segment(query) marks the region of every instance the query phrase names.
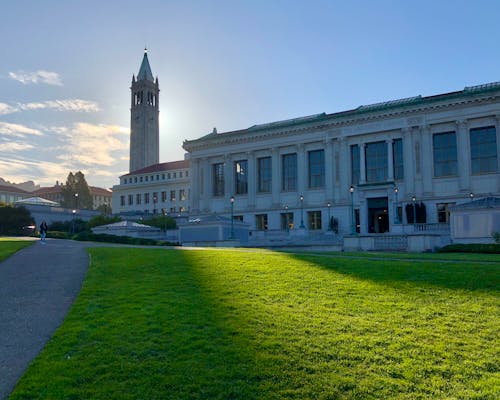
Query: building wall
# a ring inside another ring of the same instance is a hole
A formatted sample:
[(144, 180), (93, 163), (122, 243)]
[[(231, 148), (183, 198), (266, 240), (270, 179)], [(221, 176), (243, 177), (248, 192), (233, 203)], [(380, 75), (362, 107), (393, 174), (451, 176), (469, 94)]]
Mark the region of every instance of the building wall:
[[(112, 207), (113, 213), (161, 214), (164, 210), (169, 214), (181, 214), (189, 211), (190, 203), (189, 204), (190, 189), (189, 169), (185, 168), (183, 169), (168, 170), (137, 174), (129, 174), (120, 178), (120, 184), (113, 187), (113, 194)], [(182, 200), (179, 193), (184, 191), (184, 197)], [(137, 196), (140, 196), (140, 205), (137, 201)], [(170, 197), (173, 191), (174, 197)], [(131, 202), (129, 202), (129, 196), (131, 196)], [(146, 198), (150, 199), (146, 203)], [(156, 201), (154, 200), (156, 192)]]
[[(374, 107), (373, 111), (355, 112), (346, 117), (336, 115), (300, 120), (290, 123), (277, 123), (241, 131), (210, 135), (198, 140), (185, 142), (184, 147), (190, 154), (192, 196), (191, 209), (194, 214), (217, 213), (231, 215), (231, 196), (234, 196), (233, 215), (241, 216), (254, 229), (258, 229), (258, 215), (267, 215), (267, 230), (282, 229), (282, 214), (286, 212), (293, 215), (294, 227), (300, 226), (301, 220), (308, 228), (310, 212), (320, 211), (321, 230), (328, 229), (328, 215), (338, 218), (340, 233), (351, 233), (353, 226), (353, 210), (359, 209), (360, 233), (371, 233), (377, 222), (370, 205), (380, 199), (386, 199), (389, 231), (398, 231), (397, 222), (408, 223), (405, 212), (406, 204), (425, 203), (426, 224), (447, 223), (446, 211), (438, 213), (438, 206), (469, 201), (471, 192), (474, 197), (500, 194), (499, 154), (500, 150), (500, 86), (497, 91), (444, 99), (440, 101), (429, 100), (429, 104), (410, 105), (399, 107)], [(470, 133), (473, 128), (492, 126), (496, 131), (496, 169), (487, 173), (472, 173)], [(434, 143), (435, 134), (455, 131), (456, 157), (456, 171), (448, 176), (439, 176), (434, 153), (438, 150)], [(380, 141), (385, 152), (385, 179), (371, 183), (368, 179), (366, 152)], [(308, 159), (310, 151), (324, 150), (324, 182), (320, 187), (310, 188)], [(297, 170), (296, 189), (285, 191), (282, 186), (283, 155), (296, 154)], [(271, 157), (272, 171), (271, 191), (264, 193), (258, 191), (258, 160), (262, 157)], [(248, 193), (236, 194), (234, 164), (240, 160), (248, 161)], [(399, 138), (402, 142), (404, 178), (394, 177), (393, 146)], [(225, 190), (223, 195), (214, 195), (214, 164), (223, 164)], [(355, 144), (360, 149), (358, 167), (360, 178), (358, 182), (352, 182), (351, 148)], [(396, 221), (396, 205), (403, 208), (403, 221)], [(349, 192), (351, 184), (355, 191)]]

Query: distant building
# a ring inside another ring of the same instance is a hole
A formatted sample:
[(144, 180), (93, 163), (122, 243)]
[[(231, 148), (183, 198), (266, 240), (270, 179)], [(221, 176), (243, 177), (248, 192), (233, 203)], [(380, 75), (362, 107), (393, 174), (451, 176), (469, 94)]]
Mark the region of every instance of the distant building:
[(19, 200), (25, 199), (33, 196), (33, 194), (24, 190), (8, 185), (0, 185), (0, 202), (8, 204), (12, 204)]
[(112, 211), (116, 214), (139, 216), (151, 214), (166, 213), (177, 216), (188, 211), (190, 194), (189, 177), (189, 160), (184, 160), (159, 163), (159, 89), (158, 78), (153, 78), (146, 50), (137, 77), (132, 76), (131, 95), (131, 120), (129, 173), (120, 177), (120, 184), (113, 186)]
[[(62, 191), (64, 184), (56, 182), (56, 185), (49, 187), (42, 187), (31, 194), (49, 200), (62, 204), (63, 198)], [(97, 209), (100, 205), (106, 205), (111, 206), (112, 198), (112, 192), (109, 190), (104, 188), (89, 186), (90, 191), (93, 201), (93, 210)]]

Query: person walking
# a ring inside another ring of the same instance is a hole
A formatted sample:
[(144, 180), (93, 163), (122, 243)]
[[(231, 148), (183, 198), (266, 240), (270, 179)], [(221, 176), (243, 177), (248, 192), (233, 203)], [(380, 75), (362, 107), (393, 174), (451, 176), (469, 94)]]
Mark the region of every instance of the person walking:
[(47, 225), (44, 219), (40, 225), (40, 235), (41, 241), (44, 245), (45, 244), (45, 240), (48, 229)]

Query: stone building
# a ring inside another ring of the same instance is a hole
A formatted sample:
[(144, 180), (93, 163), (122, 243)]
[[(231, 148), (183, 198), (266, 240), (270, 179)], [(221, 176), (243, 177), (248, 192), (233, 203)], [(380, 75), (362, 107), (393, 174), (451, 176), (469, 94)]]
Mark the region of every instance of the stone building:
[(300, 118), (263, 124), (232, 132), (214, 132), (195, 140), (186, 140), (182, 147), (189, 153), (191, 188), (191, 213), (200, 215), (214, 213), (233, 216), (248, 223), (254, 231), (286, 231), (303, 229), (310, 235), (333, 230), (342, 235), (372, 235), (385, 236), (378, 247), (396, 247), (407, 248), (404, 240), (399, 242), (397, 237), (426, 232), (449, 237), (449, 211), (452, 206), (477, 198), (500, 195), (499, 152), (500, 82), (470, 87), (454, 92), (425, 97), (419, 96), (363, 106), (351, 110), (328, 114), (324, 113)]

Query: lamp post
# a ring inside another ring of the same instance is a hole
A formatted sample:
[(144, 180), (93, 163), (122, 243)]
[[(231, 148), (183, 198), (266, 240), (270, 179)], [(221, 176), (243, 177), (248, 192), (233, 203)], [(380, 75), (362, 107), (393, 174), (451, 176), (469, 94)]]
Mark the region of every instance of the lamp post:
[(157, 200), (157, 196), (153, 196), (153, 214), (156, 215), (156, 208)]
[(415, 227), (416, 224), (416, 197), (414, 196), (412, 196), (413, 208), (413, 221)]
[(75, 219), (76, 209), (73, 209), (72, 212), (72, 228), (71, 230), (74, 235), (75, 232)]
[(399, 190), (398, 187), (396, 187), (394, 188), (395, 202), (395, 223), (397, 224), (399, 223), (398, 206), (398, 194)]
[(303, 206), (304, 196), (302, 195), (300, 195), (299, 200), (300, 200), (301, 208), (301, 218), (300, 229), (305, 229), (303, 218)]
[(355, 235), (356, 233), (355, 220), (354, 203), (353, 199), (354, 191), (354, 186), (351, 185), (349, 189), (349, 191), (351, 195), (351, 231), (352, 235)]
[(230, 239), (234, 239), (234, 203), (235, 199), (234, 196), (231, 196), (230, 200), (231, 206), (231, 232)]
[(167, 234), (167, 227), (166, 212), (166, 208), (162, 208), (162, 211), (164, 223), (165, 238), (166, 240)]
[(77, 193), (74, 194), (75, 198), (75, 210), (79, 209), (78, 208), (78, 200), (79, 194)]
[(328, 229), (326, 230), (330, 231), (332, 230), (331, 217), (331, 203), (329, 202), (327, 203), (328, 213)]
[(469, 193), (470, 201), (472, 202), (474, 198), (474, 193), (472, 192)]

